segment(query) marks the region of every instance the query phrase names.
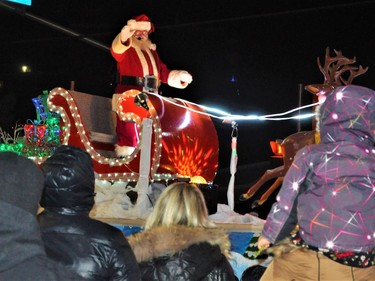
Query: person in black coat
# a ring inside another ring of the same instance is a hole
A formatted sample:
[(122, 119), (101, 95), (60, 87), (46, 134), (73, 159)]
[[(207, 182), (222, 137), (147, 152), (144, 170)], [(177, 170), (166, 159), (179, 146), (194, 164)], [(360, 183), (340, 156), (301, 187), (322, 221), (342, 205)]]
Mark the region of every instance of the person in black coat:
[(230, 242), (227, 234), (224, 229), (219, 228), (208, 219), (208, 214), (203, 195), (199, 188), (190, 184), (181, 182), (170, 185), (163, 191), (158, 199), (152, 212), (146, 220), (145, 230), (129, 237), (129, 242), (135, 254), (141, 270), (142, 280), (146, 281), (150, 280), (177, 281), (199, 280), (214, 281), (226, 280), (231, 281), (236, 279), (232, 268), (228, 260), (230, 248)]
[(25, 281), (34, 281), (85, 280), (73, 272), (49, 259), (46, 254), (36, 216), (39, 201), (41, 197), (43, 188), (43, 174), (37, 165), (31, 160), (11, 152), (0, 152), (0, 280)]
[(43, 163), (42, 168), (45, 178), (45, 187), (40, 205), (45, 209), (38, 217), (47, 254), (51, 258), (71, 268), (87, 280), (124, 280), (135, 281), (140, 280), (140, 272), (133, 252), (123, 233), (115, 227), (89, 217), (89, 213), (94, 205), (94, 195), (95, 180), (92, 160), (88, 153), (77, 147), (61, 145), (54, 154)]

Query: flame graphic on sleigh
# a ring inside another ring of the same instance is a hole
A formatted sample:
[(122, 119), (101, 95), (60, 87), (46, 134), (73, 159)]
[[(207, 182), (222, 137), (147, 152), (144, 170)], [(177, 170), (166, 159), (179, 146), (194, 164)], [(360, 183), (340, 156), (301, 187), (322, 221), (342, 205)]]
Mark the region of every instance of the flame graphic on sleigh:
[(192, 178), (193, 177), (200, 176), (204, 174), (205, 170), (214, 168), (215, 169), (217, 168), (217, 164), (213, 167), (209, 167), (209, 161), (212, 156), (218, 152), (212, 147), (202, 146), (202, 143), (197, 140), (190, 137), (185, 133), (181, 132), (179, 136), (176, 136), (176, 141), (172, 142), (168, 145), (164, 140), (162, 141), (163, 149), (169, 153), (166, 153), (168, 159), (168, 163), (173, 163), (173, 167), (172, 165), (162, 166), (169, 170), (173, 170), (180, 175)]

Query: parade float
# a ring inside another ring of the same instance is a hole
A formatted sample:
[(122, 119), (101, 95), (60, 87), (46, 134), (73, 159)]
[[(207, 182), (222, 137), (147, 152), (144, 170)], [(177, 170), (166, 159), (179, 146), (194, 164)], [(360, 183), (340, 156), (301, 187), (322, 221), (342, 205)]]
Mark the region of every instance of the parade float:
[[(25, 124), (17, 125), (12, 136), (0, 129), (0, 151), (12, 151), (30, 158), (40, 165), (53, 153), (54, 149), (60, 145), (71, 145), (81, 148), (91, 155), (96, 176), (96, 192), (95, 205), (91, 215), (96, 218), (117, 226), (127, 235), (141, 230), (145, 219), (151, 211), (159, 193), (170, 183), (176, 181), (186, 181), (194, 183), (201, 189), (214, 189), (213, 183), (218, 167), (219, 144), (216, 129), (205, 107), (183, 100), (163, 97), (155, 94), (131, 90), (116, 95), (118, 99), (114, 104), (112, 99), (57, 87), (40, 95), (32, 100), (36, 110), (36, 118), (27, 120)], [(231, 177), (228, 186), (228, 205), (215, 205), (210, 211), (211, 219), (227, 228), (233, 244), (233, 252), (238, 263), (237, 271), (258, 263), (256, 243), (264, 221), (249, 214), (239, 215), (233, 212), (234, 176), (237, 164), (236, 151), (237, 126), (232, 121), (232, 158), (230, 164)], [(265, 182), (275, 178), (276, 180), (255, 204), (254, 208), (264, 203), (282, 181), (285, 174), (292, 163), (295, 153), (304, 146), (319, 141), (319, 135), (314, 131), (294, 133), (283, 140), (270, 141), (274, 154), (283, 159), (282, 165), (266, 172), (246, 193), (241, 195), (240, 200), (249, 200)], [(305, 86), (307, 90), (317, 95), (324, 95), (339, 85), (349, 85), (356, 76), (366, 73), (367, 68), (352, 66), (357, 60), (344, 57), (341, 52), (335, 50), (336, 56), (331, 58), (327, 47), (325, 66), (318, 65), (325, 78), (324, 83)], [(116, 114), (122, 121), (135, 122), (140, 136), (139, 143), (132, 154), (122, 158), (117, 157), (114, 151), (116, 140)], [(247, 116), (237, 116), (230, 120), (230, 116), (221, 116), (224, 122)], [(255, 117), (264, 120), (273, 120), (267, 116)], [(349, 77), (344, 79), (341, 74), (349, 71)], [(206, 193), (206, 200), (210, 196)]]

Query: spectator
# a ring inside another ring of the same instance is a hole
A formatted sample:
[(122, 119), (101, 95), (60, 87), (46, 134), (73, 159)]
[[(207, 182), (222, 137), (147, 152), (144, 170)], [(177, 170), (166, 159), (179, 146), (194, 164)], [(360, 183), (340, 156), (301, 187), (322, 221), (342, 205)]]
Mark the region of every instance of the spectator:
[(0, 155), (0, 263), (0, 280), (24, 281), (31, 280), (29, 281), (84, 280), (64, 267), (48, 259), (43, 244), (39, 227), (37, 222), (36, 215), (43, 188), (43, 174), (34, 162), (26, 158), (11, 152), (1, 152)]
[(79, 148), (63, 145), (58, 148), (53, 155), (43, 163), (42, 168), (45, 178), (45, 186), (40, 205), (46, 209), (38, 217), (47, 254), (51, 258), (69, 267), (87, 280), (140, 280), (140, 273), (133, 253), (123, 233), (114, 227), (99, 221), (90, 218), (89, 214), (94, 204), (94, 193), (95, 181), (92, 161), (90, 155)]
[(293, 250), (276, 257), (266, 270), (261, 280), (374, 280), (375, 272), (375, 202), (374, 198), (375, 180), (375, 91), (354, 85), (349, 85), (336, 88), (323, 99), (319, 111), (320, 143), (302, 148), (297, 154), (283, 181), (282, 187), (268, 216), (258, 243), (260, 249), (269, 247), (271, 243), (282, 241), (298, 226), (296, 235), (292, 240)]
[(232, 269), (227, 259), (229, 255), (230, 242), (226, 233), (223, 229), (217, 228), (213, 222), (209, 221), (208, 214), (203, 195), (196, 186), (181, 182), (170, 185), (162, 192), (155, 205), (154, 209), (147, 219), (145, 225), (145, 231), (129, 236), (129, 242), (135, 254), (141, 270), (142, 280), (169, 280), (173, 281), (202, 280), (236, 280)]

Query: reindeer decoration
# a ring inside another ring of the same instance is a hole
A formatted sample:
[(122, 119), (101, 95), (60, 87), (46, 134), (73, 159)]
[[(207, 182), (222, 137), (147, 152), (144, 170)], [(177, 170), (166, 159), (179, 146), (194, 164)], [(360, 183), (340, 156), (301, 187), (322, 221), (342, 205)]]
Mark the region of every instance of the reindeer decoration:
[[(298, 150), (306, 146), (319, 142), (319, 129), (318, 124), (313, 123), (314, 131), (303, 131), (292, 134), (285, 138), (281, 143), (283, 155), (283, 165), (266, 171), (258, 181), (248, 189), (248, 191), (240, 196), (239, 201), (246, 201), (256, 194), (259, 188), (269, 180), (276, 178), (276, 179), (268, 189), (261, 197), (259, 200), (255, 200), (252, 205), (253, 209), (261, 205), (265, 202), (278, 186), (280, 186), (286, 173), (291, 165)], [(318, 56), (317, 60), (318, 66), (324, 77), (324, 84), (316, 84), (308, 85), (304, 88), (315, 95), (319, 100), (331, 92), (334, 88), (338, 86), (351, 84), (354, 78), (368, 71), (368, 67), (364, 68), (361, 65), (358, 67), (352, 65), (357, 62), (355, 57), (350, 59), (342, 55), (341, 51), (334, 50), (336, 56), (331, 57), (329, 46), (326, 50), (324, 67), (322, 66)], [(349, 72), (348, 78), (343, 77), (344, 73), (346, 73)]]
[[(323, 67), (320, 62), (319, 57), (317, 59), (318, 66), (320, 70), (324, 76), (324, 84), (316, 84), (308, 85), (304, 88), (308, 91), (318, 96), (325, 95), (332, 91), (335, 87), (343, 85), (347, 85), (351, 84), (354, 78), (367, 72), (368, 67), (364, 68), (360, 65), (359, 67), (353, 66), (352, 64), (356, 63), (356, 57), (350, 59), (342, 55), (341, 51), (334, 50), (336, 56), (331, 58), (330, 54), (330, 50), (327, 46), (325, 57), (325, 63)], [(348, 78), (343, 77), (344, 73), (350, 71)]]

